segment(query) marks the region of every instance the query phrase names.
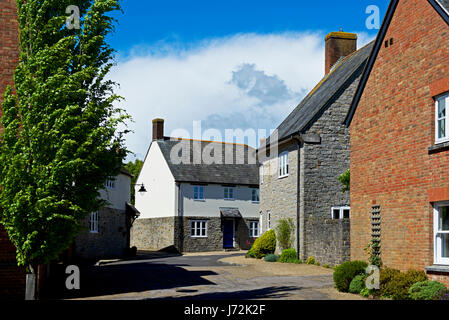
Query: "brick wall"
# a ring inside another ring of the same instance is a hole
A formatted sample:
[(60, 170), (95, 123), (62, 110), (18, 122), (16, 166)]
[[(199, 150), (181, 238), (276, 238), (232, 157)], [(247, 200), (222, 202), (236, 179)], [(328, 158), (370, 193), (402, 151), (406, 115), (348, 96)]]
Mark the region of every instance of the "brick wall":
[(374, 204), (380, 205), (382, 213), (382, 260), (387, 266), (406, 270), (410, 268), (422, 269), (433, 264), (433, 210), (429, 195), (434, 188), (449, 188), (449, 152), (442, 150), (429, 154), (429, 149), (434, 143), (434, 130), (435, 104), (433, 97), (441, 84), (449, 76), (449, 27), (426, 0), (401, 0), (396, 10), (385, 39), (393, 38), (393, 45), (386, 48), (383, 44), (351, 125), (351, 204), (352, 210), (351, 233), (351, 259), (367, 259), (363, 249), (371, 239), (370, 210)]

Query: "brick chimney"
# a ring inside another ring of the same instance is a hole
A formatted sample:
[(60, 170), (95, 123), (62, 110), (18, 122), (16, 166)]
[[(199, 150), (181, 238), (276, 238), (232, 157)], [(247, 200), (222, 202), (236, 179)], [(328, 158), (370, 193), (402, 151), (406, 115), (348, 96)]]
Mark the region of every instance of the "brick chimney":
[(331, 32), (326, 36), (325, 41), (325, 72), (327, 75), (335, 64), (341, 58), (349, 55), (357, 50), (357, 34), (342, 32)]
[(152, 121), (153, 125), (153, 141), (160, 140), (162, 140), (164, 137), (164, 119), (161, 119), (157, 118)]

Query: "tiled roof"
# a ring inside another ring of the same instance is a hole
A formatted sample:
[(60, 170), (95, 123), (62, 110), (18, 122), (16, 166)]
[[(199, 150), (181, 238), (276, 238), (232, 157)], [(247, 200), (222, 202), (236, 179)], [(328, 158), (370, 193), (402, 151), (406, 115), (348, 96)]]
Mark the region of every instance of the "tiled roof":
[[(308, 95), (291, 113), (280, 125), (277, 129), (279, 141), (285, 139), (294, 134), (302, 131), (328, 103), (352, 77), (355, 72), (364, 66), (373, 48), (374, 41), (348, 56), (339, 60), (330, 73), (326, 75), (312, 91)], [(269, 144), (269, 138), (266, 143)]]
[[(157, 142), (167, 163), (174, 177), (177, 182), (204, 183), (241, 185), (259, 185), (259, 170), (256, 162), (255, 149), (245, 145), (195, 140), (188, 140), (173, 138), (166, 138), (163, 140), (158, 140)], [(221, 153), (221, 161), (212, 161), (217, 163), (213, 163), (200, 156), (205, 154), (213, 156), (214, 149)], [(182, 149), (190, 152), (180, 153)]]
[(449, 0), (437, 0), (438, 3), (439, 1), (439, 3), (447, 12), (449, 15)]

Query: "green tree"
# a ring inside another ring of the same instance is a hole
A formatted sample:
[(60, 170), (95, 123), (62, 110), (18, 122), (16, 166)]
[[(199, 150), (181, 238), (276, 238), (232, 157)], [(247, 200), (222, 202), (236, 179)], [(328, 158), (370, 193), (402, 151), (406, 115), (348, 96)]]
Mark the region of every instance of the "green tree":
[[(17, 6), (20, 40), (20, 52), (19, 63), (14, 75), (15, 89), (7, 88), (2, 106), (4, 114), (0, 121), (4, 129), (0, 137), (0, 205), (2, 209), (0, 218), (17, 250), (17, 264), (28, 267), (28, 272), (35, 273), (38, 265), (56, 260), (61, 253), (66, 250), (80, 229), (79, 221), (88, 213), (99, 209), (104, 204), (99, 198), (99, 191), (108, 177), (117, 175), (127, 153), (121, 133), (117, 129), (119, 125), (124, 125), (128, 116), (112, 104), (121, 98), (113, 93), (115, 83), (105, 79), (112, 65), (113, 50), (107, 45), (105, 39), (116, 21), (107, 15), (111, 12), (120, 9), (118, 0), (16, 0)], [(66, 25), (66, 8), (70, 5), (77, 5), (81, 14), (80, 28), (70, 30)]]
[(344, 172), (344, 173), (339, 176), (338, 180), (343, 184), (343, 188), (342, 190), (343, 192), (347, 192), (350, 191), (350, 169)]
[(279, 245), (282, 251), (283, 250), (289, 249), (292, 247), (293, 243), (293, 233), (295, 229), (295, 227), (292, 219), (290, 218), (288, 219), (281, 219), (276, 227), (276, 237), (278, 241)]
[(134, 206), (135, 202), (135, 190), (134, 185), (135, 185), (143, 165), (143, 161), (136, 159), (135, 162), (129, 161), (125, 166), (126, 169), (134, 176), (132, 179), (132, 183), (133, 187), (131, 189), (131, 202)]

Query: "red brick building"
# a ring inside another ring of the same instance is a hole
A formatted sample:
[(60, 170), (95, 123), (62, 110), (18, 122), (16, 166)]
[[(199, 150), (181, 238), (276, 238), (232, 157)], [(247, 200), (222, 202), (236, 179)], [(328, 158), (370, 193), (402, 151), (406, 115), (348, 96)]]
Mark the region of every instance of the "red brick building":
[(405, 271), (410, 268), (426, 270), (432, 278), (449, 284), (449, 38), (449, 0), (392, 0), (345, 123), (351, 127), (351, 259), (364, 259), (368, 258), (364, 249), (374, 237), (381, 237), (381, 255), (384, 265)]
[[(0, 104), (7, 85), (13, 83), (13, 74), (18, 62), (18, 36), (17, 13), (15, 0), (2, 0), (0, 3)], [(0, 298), (14, 298), (23, 299), (25, 286), (25, 270), (17, 267), (17, 263), (15, 258), (16, 252), (15, 248), (9, 240), (8, 235), (4, 229), (0, 224)]]

